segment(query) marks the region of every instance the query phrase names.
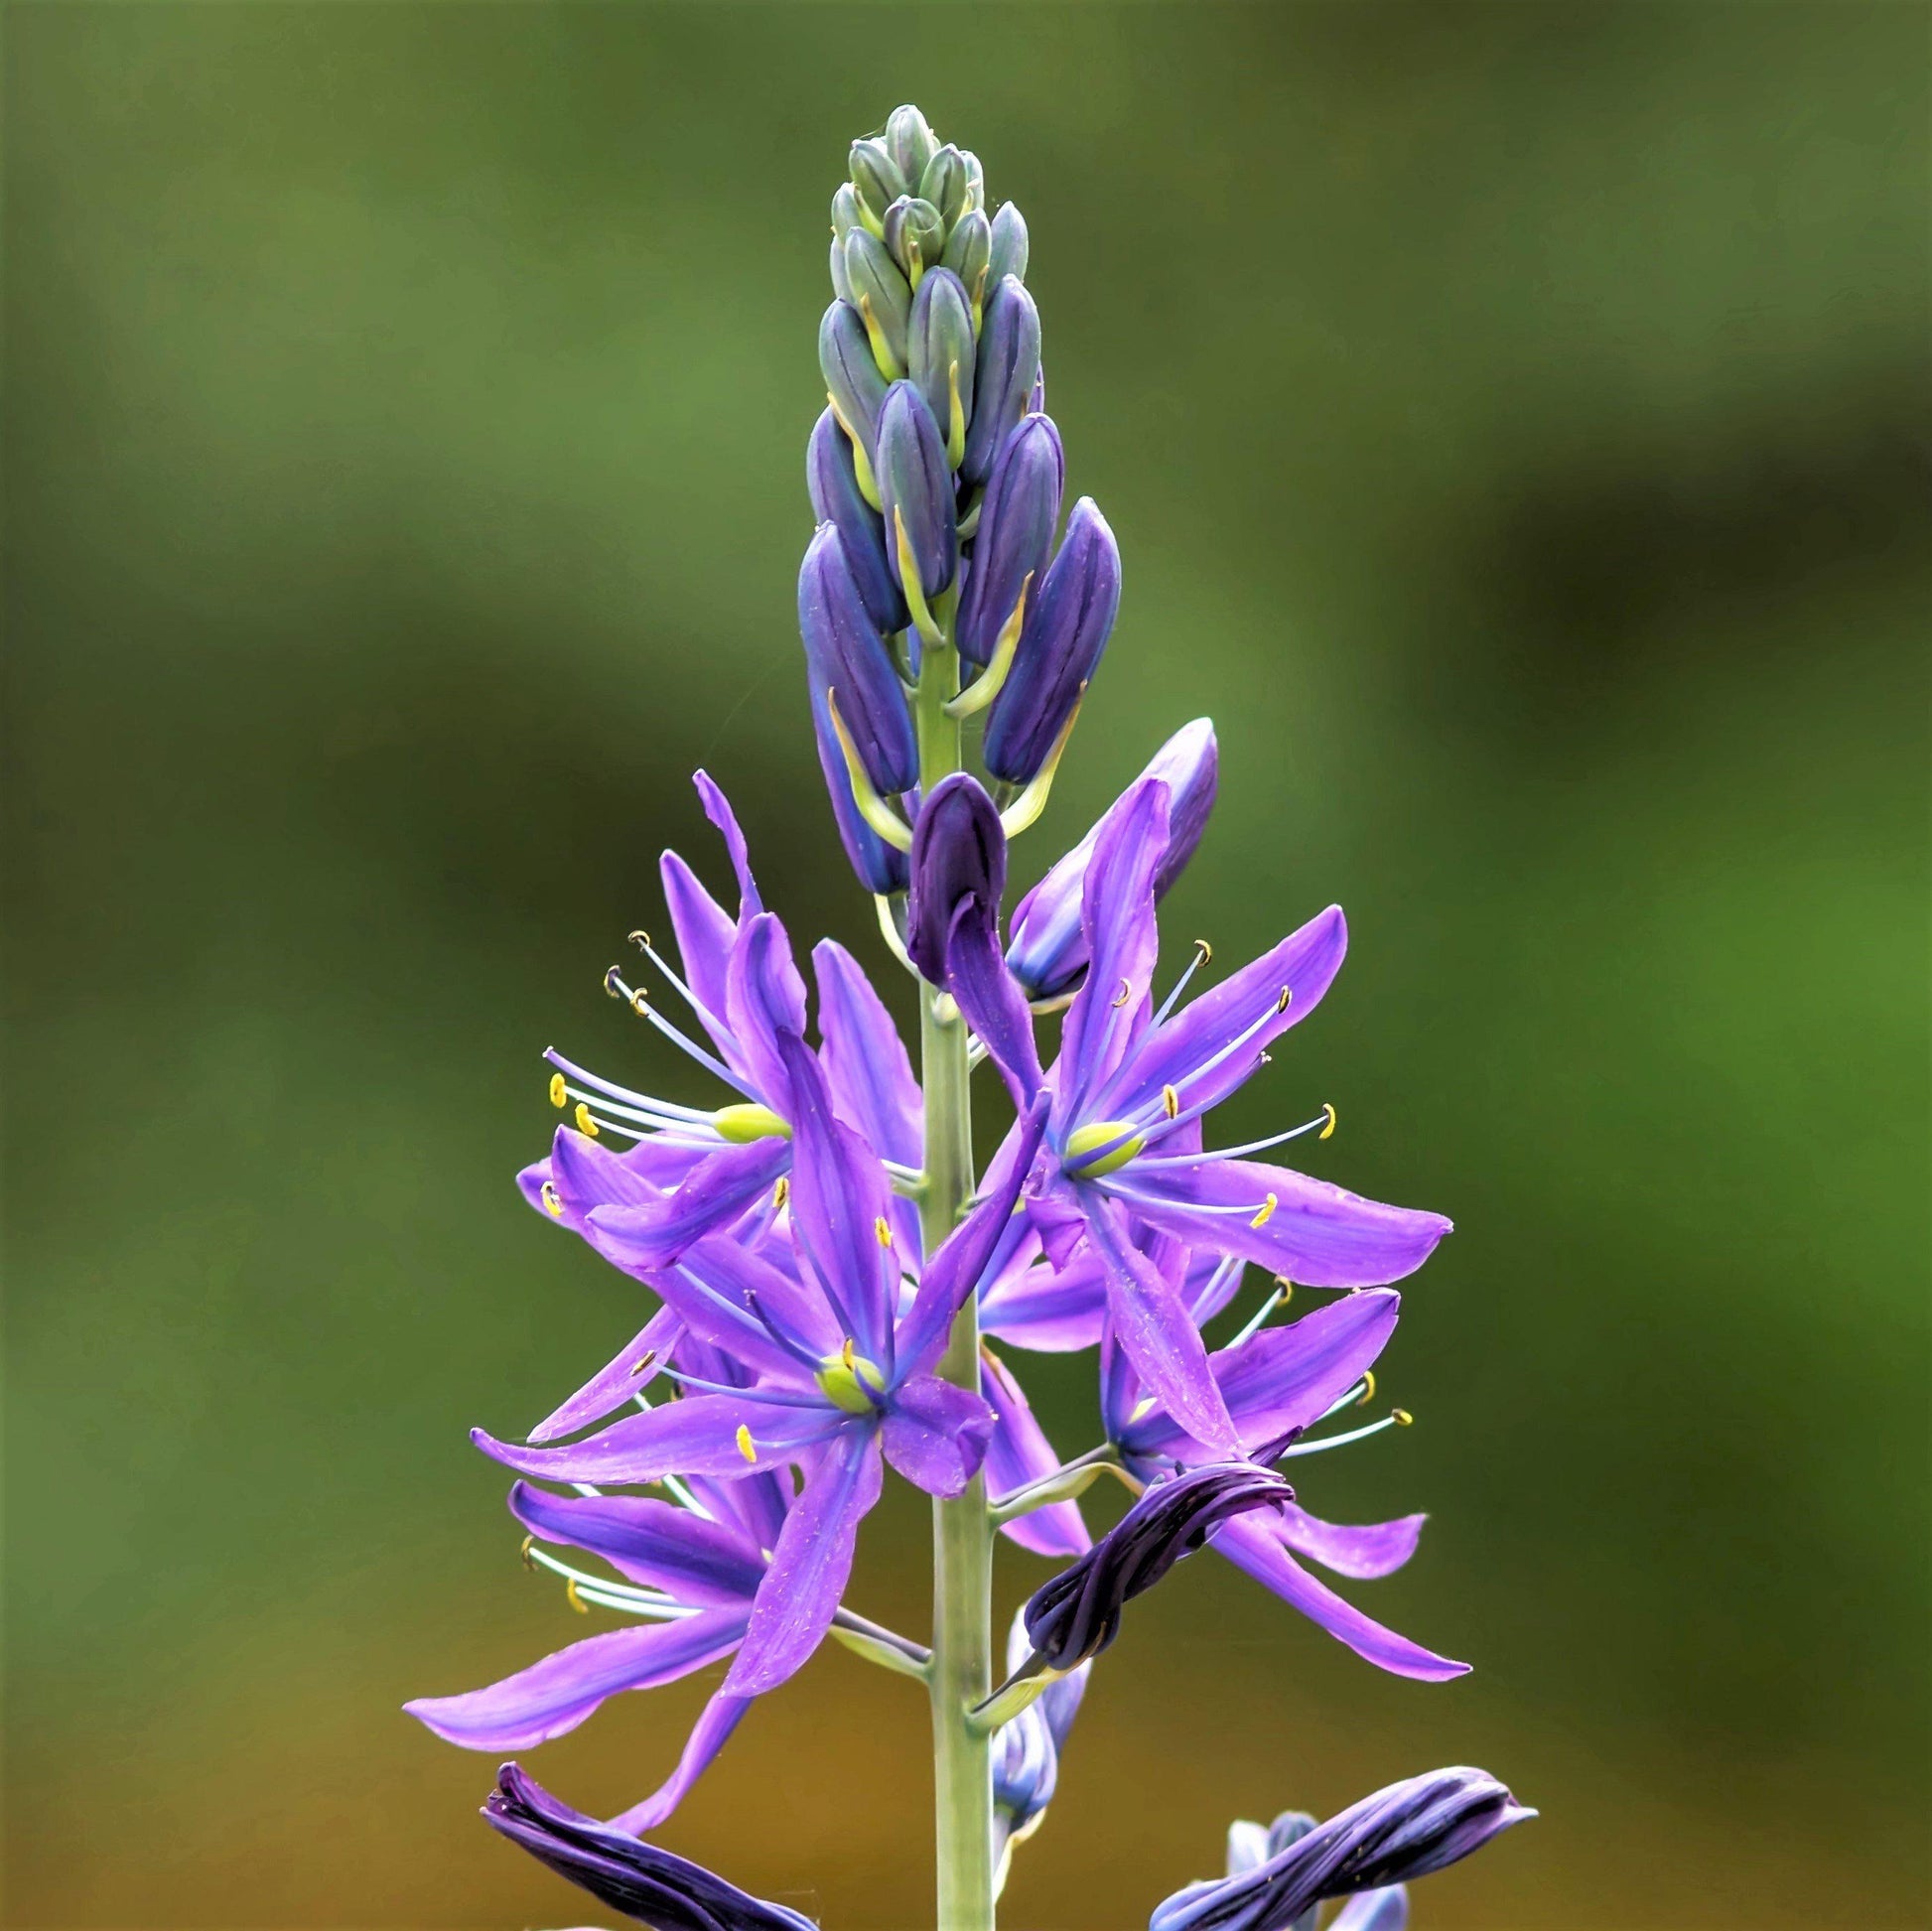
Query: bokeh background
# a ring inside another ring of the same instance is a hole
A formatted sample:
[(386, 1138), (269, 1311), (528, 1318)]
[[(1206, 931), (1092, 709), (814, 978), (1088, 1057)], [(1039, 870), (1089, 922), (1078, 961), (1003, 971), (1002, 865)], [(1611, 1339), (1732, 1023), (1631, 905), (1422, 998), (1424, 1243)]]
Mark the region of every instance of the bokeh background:
[[(429, 1739), (395, 1706), (489, 1679), (586, 1628), (531, 1575), (466, 1427), (525, 1428), (638, 1324), (633, 1290), (522, 1209), (508, 1179), (551, 1130), (539, 1049), (552, 1041), (687, 1098), (703, 1089), (598, 990), (625, 929), (657, 917), (654, 856), (669, 841), (722, 872), (686, 780), (700, 761), (734, 792), (776, 908), (886, 964), (833, 841), (808, 739), (791, 613), (828, 200), (848, 139), (914, 97), (1030, 216), (1054, 414), (1128, 560), (1122, 621), (1046, 821), (1019, 850), (1029, 880), (1186, 717), (1218, 720), (1224, 802), (1168, 921), (1236, 960), (1339, 898), (1355, 948), (1337, 992), (1224, 1122), (1235, 1139), (1332, 1099), (1343, 1123), (1318, 1170), (1371, 1193), (1452, 1211), (1460, 1230), (1413, 1289), (1385, 1382), (1420, 1425), (1308, 1470), (1307, 1497), (1339, 1518), (1431, 1509), (1420, 1559), (1357, 1599), (1478, 1670), (1435, 1689), (1381, 1678), (1216, 1563), (1191, 1564), (1139, 1609), (1089, 1697), (1050, 1823), (1017, 1862), (1009, 1923), (1102, 1931), (1213, 1865), (1228, 1818), (1338, 1803), (1439, 1761), (1492, 1766), (1545, 1818), (1422, 1894), (1441, 1930), (1925, 1925), (1927, 18), (1922, 6), (1846, 4), (1032, 7), (15, 5), (6, 51), (7, 1922), (22, 1927), (510, 1926), (581, 1921), (580, 1900), (474, 1820), (493, 1766)], [(927, 1742), (917, 1694), (836, 1651), (763, 1707), (664, 1836), (745, 1883), (860, 1931), (927, 1923)], [(587, 1809), (630, 1802), (671, 1763), (704, 1683), (617, 1705), (534, 1766)], [(925, 1518), (900, 1489), (868, 1532), (856, 1599), (920, 1628)], [(1092, 1439), (1089, 1370), (1047, 1361), (1037, 1399), (1066, 1448)], [(1005, 1604), (1044, 1573), (1009, 1555)]]

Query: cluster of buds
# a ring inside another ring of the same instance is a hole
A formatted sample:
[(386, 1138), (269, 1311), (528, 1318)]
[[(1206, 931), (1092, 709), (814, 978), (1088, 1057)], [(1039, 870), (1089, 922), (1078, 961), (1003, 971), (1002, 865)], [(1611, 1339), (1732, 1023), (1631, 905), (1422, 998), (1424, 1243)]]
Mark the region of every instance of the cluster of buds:
[(831, 303), (819, 327), (819, 357), (828, 403), (809, 440), (806, 482), (818, 526), (800, 570), (798, 607), (820, 754), (842, 838), (861, 882), (882, 897), (905, 892), (909, 824), (918, 815), (919, 760), (912, 706), (927, 653), (952, 650), (973, 681), (937, 694), (956, 721), (985, 712), (982, 763), (1004, 804), (1035, 788), (1035, 812), (1112, 630), (1120, 595), (1120, 557), (1111, 530), (1090, 498), (1079, 499), (1059, 532), (1065, 466), (1059, 432), (1045, 413), (1038, 311), (1027, 287), (1028, 227), (1011, 202), (990, 215), (976, 156), (939, 141), (915, 106), (893, 113), (882, 136), (853, 143), (849, 179), (832, 199)]

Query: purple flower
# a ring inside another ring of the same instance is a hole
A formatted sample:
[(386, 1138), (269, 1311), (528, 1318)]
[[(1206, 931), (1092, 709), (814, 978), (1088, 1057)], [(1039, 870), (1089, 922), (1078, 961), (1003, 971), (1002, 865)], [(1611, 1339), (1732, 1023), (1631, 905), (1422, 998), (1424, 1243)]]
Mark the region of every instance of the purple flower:
[(483, 1813), (488, 1824), (558, 1873), (592, 1893), (603, 1902), (659, 1931), (818, 1931), (812, 1921), (787, 1908), (752, 1896), (703, 1867), (564, 1806), (513, 1763), (505, 1763)]
[(1098, 666), (1117, 615), (1121, 584), (1119, 553), (1113, 534), (1090, 497), (1082, 497), (1070, 513), (1061, 546), (1029, 600), (1014, 664), (990, 711), (983, 748), (984, 761), (994, 776), (1010, 782), (1028, 781), (1042, 768)]
[(944, 984), (949, 943), (958, 920), (973, 920), (983, 929), (978, 943), (998, 950), (998, 923), (1007, 868), (1007, 841), (994, 803), (977, 779), (963, 771), (942, 779), (924, 801), (914, 828), (910, 855), (906, 944), (907, 955), (931, 983)]
[[(1284, 1326), (1261, 1327), (1206, 1360), (1243, 1451), (1258, 1457), (1305, 1456), (1389, 1428), (1400, 1414), (1340, 1436), (1305, 1442), (1307, 1430), (1367, 1398), (1373, 1386), (1370, 1371), (1396, 1325), (1401, 1298), (1391, 1289), (1352, 1294)], [(1437, 1682), (1466, 1673), (1467, 1665), (1430, 1651), (1365, 1615), (1309, 1573), (1300, 1557), (1351, 1579), (1378, 1579), (1402, 1567), (1413, 1553), (1425, 1518), (1415, 1515), (1370, 1525), (1339, 1525), (1320, 1520), (1292, 1498), (1272, 1514), (1254, 1513), (1228, 1523), (1214, 1539), (1214, 1550), (1367, 1660), (1395, 1674)], [(1175, 1424), (1145, 1387), (1129, 1358), (1110, 1333), (1102, 1349), (1102, 1408), (1107, 1434), (1129, 1471), (1147, 1480), (1171, 1465), (1207, 1460), (1212, 1451)], [(1157, 1236), (1148, 1242), (1150, 1266), (1170, 1278), (1179, 1269), (1179, 1244)], [(1176, 1281), (1183, 1299), (1195, 1291)]]
[(976, 664), (986, 664), (994, 654), (1001, 633), (1025, 595), (1034, 596), (1051, 552), (1063, 489), (1064, 456), (1057, 429), (1045, 415), (1031, 415), (1022, 420), (1000, 449), (987, 484), (973, 544), (972, 559), (955, 625), (955, 639), (962, 656)]
[[(804, 1465), (805, 1483), (781, 1530), (724, 1691), (742, 1697), (773, 1688), (801, 1666), (830, 1624), (849, 1575), (859, 1522), (880, 1497), (883, 1456), (913, 1484), (941, 1497), (960, 1494), (985, 1457), (996, 1417), (983, 1399), (932, 1374), (958, 1309), (983, 1274), (1018, 1199), (1019, 1170), (986, 1196), (925, 1267), (909, 1306), (900, 1302), (901, 1259), (885, 1169), (861, 1135), (836, 1117), (825, 1071), (795, 1034), (783, 1033), (778, 1043), (791, 1084), (788, 1108), (795, 1139), (789, 1216), (798, 1265), (790, 1271), (721, 1234), (692, 1244), (675, 1266), (645, 1275), (690, 1330), (757, 1373), (756, 1387), (731, 1387), (670, 1369), (685, 1398), (625, 1418), (566, 1448), (516, 1448), (476, 1432), (483, 1450), (523, 1473), (569, 1482), (639, 1483), (678, 1473), (733, 1480), (785, 1461)], [(623, 1261), (636, 1209), (600, 1206), (587, 1222), (602, 1251)], [(1022, 1144), (1038, 1141), (1044, 1107), (1023, 1125)]]
[[(994, 275), (982, 319), (976, 366), (974, 414), (967, 436), (960, 472), (965, 483), (980, 483), (986, 479), (999, 452), (1027, 409), (1040, 369), (1040, 325), (1036, 305), (1020, 280), (1011, 274)], [(1005, 208), (992, 226), (992, 243), (997, 257)]]
[[(1014, 1846), (1027, 1840), (1040, 1827), (1057, 1787), (1059, 1760), (1086, 1690), (1092, 1664), (1084, 1662), (1051, 1684), (1033, 1704), (999, 1728), (991, 1742), (998, 1865), (997, 1893)], [(1032, 1648), (1022, 1615), (1016, 1615), (1009, 1637), (1007, 1663), (1009, 1674), (1023, 1668)]]
[(1509, 1790), (1481, 1770), (1453, 1766), (1388, 1786), (1311, 1830), (1295, 1836), (1259, 1862), (1221, 1879), (1200, 1881), (1167, 1899), (1151, 1916), (1150, 1931), (1285, 1931), (1320, 1900), (1377, 1890), (1435, 1872), (1473, 1853), (1497, 1834), (1536, 1813), (1517, 1805)]
[(1103, 1652), (1118, 1635), (1123, 1604), (1161, 1581), (1176, 1562), (1198, 1549), (1222, 1524), (1249, 1511), (1276, 1508), (1293, 1499), (1293, 1490), (1280, 1475), (1250, 1462), (1238, 1461), (1194, 1468), (1152, 1484), (1087, 1555), (1035, 1591), (1021, 1613), (1032, 1645), (1031, 1668), (1063, 1672)]
[[(1089, 955), (1081, 916), (1084, 886), (1095, 845), (1116, 814), (1131, 806), (1132, 786), (1023, 899), (1012, 917), (1006, 960), (1032, 1001), (1050, 1000), (1074, 987), (1085, 969)], [(1170, 790), (1169, 843), (1152, 881), (1157, 904), (1181, 873), (1199, 844), (1217, 794), (1218, 751), (1211, 720), (1198, 718), (1169, 739), (1139, 776), (1167, 782)]]
[(1044, 1089), (1051, 1097), (1046, 1135), (1027, 1188), (1029, 1208), (1051, 1260), (1062, 1263), (1084, 1238), (1102, 1259), (1115, 1332), (1149, 1388), (1192, 1437), (1219, 1456), (1237, 1453), (1237, 1438), (1196, 1329), (1172, 1281), (1151, 1265), (1135, 1238), (1139, 1224), (1173, 1235), (1187, 1247), (1252, 1261), (1285, 1278), (1314, 1286), (1355, 1287), (1391, 1282), (1419, 1268), (1450, 1224), (1441, 1216), (1382, 1205), (1288, 1170), (1236, 1158), (1328, 1125), (1330, 1115), (1226, 1153), (1202, 1151), (1198, 1122), (1258, 1068), (1267, 1044), (1313, 1008), (1338, 969), (1346, 940), (1341, 913), (1332, 907), (1189, 1006), (1174, 1010), (1199, 957), (1157, 1012), (1151, 983), (1158, 949), (1153, 881), (1169, 850), (1169, 786), (1148, 778), (1136, 785), (1097, 836), (1083, 889), (1082, 921), (1091, 964), (1064, 1018), (1059, 1057), (1050, 1075), (1041, 1075), (1019, 984), (998, 960), (958, 947), (949, 959), (949, 987), (1024, 1107)]
[[(620, 1583), (596, 1578), (545, 1555), (540, 1561), (568, 1579), (572, 1602), (618, 1610), (641, 1620), (585, 1638), (484, 1689), (461, 1695), (412, 1701), (403, 1707), (439, 1736), (463, 1747), (496, 1752), (527, 1749), (577, 1728), (612, 1695), (661, 1686), (735, 1654), (744, 1641), (756, 1597), (792, 1502), (789, 1484), (773, 1473), (730, 1484), (698, 1478), (679, 1486), (676, 1503), (629, 1496), (559, 1496), (518, 1481), (510, 1490), (509, 1509), (535, 1542), (569, 1545), (596, 1554), (620, 1573)], [(735, 1729), (750, 1699), (721, 1693), (706, 1704), (670, 1780), (618, 1821), (624, 1829), (649, 1830), (668, 1818)], [(716, 1374), (730, 1370), (714, 1352), (695, 1351)]]
[[(888, 633), (903, 629), (910, 621), (894, 572), (889, 568), (883, 519), (860, 489), (851, 444), (829, 408), (820, 415), (807, 445), (807, 490), (816, 519), (836, 525), (859, 593), (875, 632)], [(850, 790), (840, 760), (840, 783)]]
[(836, 524), (821, 524), (801, 563), (797, 595), (798, 622), (814, 687), (829, 692), (867, 777), (881, 794), (907, 791), (918, 781), (918, 754), (912, 721), (898, 670), (866, 606)]

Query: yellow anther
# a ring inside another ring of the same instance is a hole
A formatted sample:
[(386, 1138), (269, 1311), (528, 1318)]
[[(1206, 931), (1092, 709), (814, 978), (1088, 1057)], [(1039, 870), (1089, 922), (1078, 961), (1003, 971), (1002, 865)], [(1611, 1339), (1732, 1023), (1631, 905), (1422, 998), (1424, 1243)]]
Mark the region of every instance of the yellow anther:
[(1158, 1399), (1151, 1395), (1143, 1398), (1136, 1406), (1128, 1418), (1131, 1425), (1143, 1419), (1158, 1406)]
[(856, 1372), (856, 1344), (854, 1338), (849, 1336), (844, 1341), (839, 1355), (847, 1370)]
[(621, 987), (621, 977), (620, 969), (617, 965), (611, 965), (604, 976), (604, 988), (608, 996), (614, 999), (623, 999), (625, 995)]
[(553, 1183), (547, 1180), (541, 1184), (540, 1197), (544, 1208), (554, 1217), (561, 1217), (564, 1211), (562, 1199)]
[(1199, 956), (1199, 963), (1204, 965), (1211, 962), (1213, 955), (1212, 944), (1203, 938), (1197, 938), (1192, 942)]
[(641, 1375), (648, 1370), (656, 1359), (656, 1352), (652, 1350), (647, 1352), (632, 1364), (628, 1372), (633, 1376)]
[(1275, 1276), (1275, 1284), (1281, 1293), (1283, 1305), (1288, 1305), (1292, 1300), (1295, 1285), (1285, 1276)]
[(775, 1183), (773, 1191), (773, 1211), (782, 1210), (788, 1201), (790, 1186), (789, 1175), (781, 1175)]
[(875, 1219), (875, 1235), (882, 1248), (890, 1249), (893, 1244), (894, 1236), (892, 1228), (887, 1218), (882, 1215)]
[(526, 1569), (534, 1573), (536, 1567), (531, 1558), (531, 1552), (534, 1542), (534, 1536), (526, 1535), (521, 1542), (519, 1549), (519, 1558)]
[(1406, 1427), (1412, 1425), (1414, 1418), (1411, 1412), (1398, 1408), (1392, 1411), (1391, 1419), (1399, 1426)]
[(637, 929), (627, 934), (628, 941), (646, 953), (650, 948), (651, 943), (648, 933), (641, 929)]
[(1376, 1381), (1373, 1371), (1365, 1369), (1363, 1375), (1364, 1389), (1356, 1404), (1358, 1406), (1365, 1406), (1373, 1399), (1376, 1388)]
[(1179, 1110), (1179, 1099), (1175, 1088), (1171, 1084), (1165, 1084), (1162, 1093), (1164, 1111), (1168, 1119), (1173, 1120), (1176, 1118)]
[(629, 1003), (631, 1009), (637, 1016), (642, 1016), (647, 1012), (648, 1002), (646, 996), (642, 990), (635, 990), (631, 995)]
[(1284, 985), (1275, 1003), (1275, 1010), (1279, 1015), (1287, 1012), (1292, 1002), (1292, 988)]
[(578, 1614), (589, 1614), (589, 1608), (579, 1594), (576, 1578), (566, 1578), (565, 1592), (570, 1605)]
[(1252, 1228), (1259, 1228), (1267, 1224), (1277, 1210), (1278, 1196), (1270, 1191), (1264, 1202), (1251, 1219), (1249, 1223)]
[(741, 1424), (736, 1433), (736, 1444), (740, 1452), (747, 1462), (757, 1464), (757, 1450), (748, 1425)]
[(560, 1071), (551, 1076), (548, 1089), (550, 1102), (554, 1107), (560, 1110), (565, 1106), (567, 1098), (567, 1087), (565, 1077)]
[(574, 1118), (577, 1129), (590, 1138), (599, 1138), (600, 1130), (597, 1123), (584, 1103), (579, 1102), (575, 1109)]
[(1334, 1133), (1337, 1122), (1336, 1110), (1331, 1104), (1323, 1103), (1323, 1111), (1326, 1117), (1325, 1123), (1317, 1135), (1318, 1140), (1326, 1140)]
[(1120, 983), (1120, 988), (1118, 993), (1111, 1002), (1113, 1008), (1118, 1009), (1125, 1006), (1131, 997), (1131, 983), (1127, 978), (1123, 978)]

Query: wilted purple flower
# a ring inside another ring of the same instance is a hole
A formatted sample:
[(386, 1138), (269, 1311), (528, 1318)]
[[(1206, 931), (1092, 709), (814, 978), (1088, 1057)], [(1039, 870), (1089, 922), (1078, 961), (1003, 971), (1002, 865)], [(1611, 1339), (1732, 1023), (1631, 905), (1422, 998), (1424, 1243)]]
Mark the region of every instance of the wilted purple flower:
[[(1129, 807), (1132, 786), (1021, 901), (1010, 923), (1007, 964), (1033, 1000), (1052, 999), (1072, 987), (1085, 969), (1089, 953), (1080, 915), (1085, 880), (1097, 841), (1115, 814)], [(1169, 841), (1152, 880), (1157, 904), (1194, 855), (1218, 792), (1218, 749), (1211, 721), (1203, 718), (1184, 726), (1166, 743), (1140, 774), (1140, 781), (1155, 777), (1170, 788)]]
[[(1279, 1815), (1269, 1827), (1239, 1820), (1229, 1829), (1226, 1876), (1233, 1877), (1251, 1871), (1318, 1827), (1316, 1818), (1301, 1811)], [(1404, 1931), (1408, 1921), (1407, 1895), (1405, 1887), (1397, 1885), (1359, 1893), (1349, 1899), (1327, 1925), (1327, 1931)], [(1319, 1903), (1311, 1906), (1288, 1924), (1287, 1931), (1316, 1931)]]
[[(951, 451), (955, 426), (962, 441), (973, 411), (976, 350), (971, 306), (966, 287), (949, 267), (929, 268), (914, 295), (908, 331), (908, 377), (920, 392)], [(959, 405), (955, 424), (954, 396)]]
[(976, 664), (988, 663), (1023, 595), (1036, 594), (1051, 550), (1059, 513), (1064, 476), (1064, 458), (1058, 430), (1044, 414), (1026, 416), (1002, 446), (988, 481), (974, 541), (971, 566), (957, 616), (954, 636), (962, 656)]
[(987, 928), (986, 942), (997, 947), (997, 928), (1007, 870), (1007, 843), (996, 806), (976, 778), (959, 771), (941, 780), (922, 804), (912, 837), (905, 944), (908, 956), (931, 983), (944, 984), (948, 945), (958, 919), (974, 919)]
[(854, 306), (841, 299), (830, 304), (821, 322), (818, 343), (820, 369), (832, 404), (845, 426), (869, 456), (877, 440), (878, 420), (888, 389), (888, 379), (879, 367), (865, 328)]
[[(915, 594), (928, 602), (951, 585), (957, 570), (958, 556), (953, 480), (946, 459), (943, 434), (918, 389), (908, 380), (894, 383), (882, 408), (875, 462), (890, 565), (910, 602)], [(916, 584), (905, 584), (898, 537), (900, 531), (919, 575)]]
[[(807, 465), (808, 493), (816, 517), (837, 527), (855, 583), (875, 631), (885, 634), (904, 628), (910, 621), (894, 572), (888, 566), (883, 519), (860, 490), (850, 442), (829, 408), (820, 414), (808, 444)], [(849, 791), (841, 759), (840, 782)]]
[(1346, 935), (1341, 913), (1333, 907), (1179, 1013), (1173, 1011), (1199, 957), (1157, 1012), (1150, 991), (1158, 948), (1153, 880), (1168, 850), (1169, 788), (1153, 778), (1137, 784), (1097, 838), (1084, 886), (1082, 917), (1090, 951), (1090, 971), (1064, 1017), (1059, 1057), (1049, 1079), (1041, 1074), (1029, 1028), (1015, 1021), (1025, 997), (1004, 967), (965, 950), (950, 959), (949, 988), (1025, 1107), (1043, 1089), (1052, 1094), (1047, 1132), (1027, 1196), (1049, 1257), (1062, 1262), (1085, 1236), (1106, 1266), (1110, 1312), (1122, 1345), (1151, 1390), (1190, 1435), (1220, 1456), (1238, 1452), (1237, 1438), (1195, 1327), (1172, 1283), (1150, 1264), (1133, 1239), (1136, 1221), (1171, 1234), (1185, 1245), (1256, 1262), (1278, 1275), (1313, 1286), (1376, 1286), (1415, 1271), (1450, 1226), (1441, 1216), (1382, 1205), (1293, 1172), (1236, 1158), (1329, 1125), (1330, 1115), (1226, 1153), (1200, 1150), (1198, 1121), (1259, 1067), (1266, 1044), (1312, 1009), (1339, 967)]
[(798, 581), (798, 619), (810, 675), (818, 687), (828, 689), (868, 781), (882, 794), (906, 791), (918, 781), (918, 754), (912, 721), (899, 673), (866, 607), (836, 524), (821, 524), (805, 554)]
[[(1083, 1663), (1051, 1684), (1033, 1704), (999, 1728), (991, 1742), (998, 1868), (996, 1891), (1001, 1886), (1013, 1847), (1027, 1840), (1039, 1828), (1057, 1788), (1059, 1760), (1086, 1690), (1092, 1664)], [(1009, 1637), (1007, 1665), (1010, 1674), (1023, 1668), (1031, 1651), (1023, 1614), (1016, 1614)]]
[(1248, 1461), (1199, 1466), (1150, 1485), (1121, 1519), (1084, 1557), (1035, 1592), (1022, 1611), (1035, 1666), (1062, 1672), (1101, 1653), (1117, 1636), (1124, 1604), (1159, 1582), (1178, 1560), (1200, 1548), (1221, 1524), (1250, 1510), (1279, 1507), (1293, 1499), (1293, 1488), (1277, 1473)]
[[(993, 280), (982, 318), (976, 367), (974, 416), (968, 431), (961, 474), (968, 483), (985, 481), (1003, 444), (1028, 408), (1040, 363), (1040, 323), (1035, 301), (1017, 278), (1009, 274)], [(993, 246), (998, 247), (1003, 211), (993, 224)]]
[(1321, 1900), (1382, 1888), (1433, 1873), (1473, 1853), (1498, 1833), (1537, 1813), (1517, 1805), (1508, 1789), (1481, 1770), (1453, 1766), (1388, 1786), (1295, 1839), (1253, 1867), (1222, 1879), (1197, 1882), (1166, 1900), (1151, 1916), (1150, 1931), (1286, 1931), (1302, 1913)]
[(1095, 671), (1113, 628), (1121, 591), (1120, 558), (1113, 534), (1091, 498), (1082, 497), (1071, 511), (1059, 550), (1030, 598), (1013, 666), (989, 713), (982, 755), (990, 773), (1009, 782), (1023, 782), (1035, 776), (1046, 761)]
[(588, 1890), (603, 1902), (658, 1931), (818, 1931), (812, 1921), (782, 1906), (753, 1897), (707, 1869), (610, 1825), (595, 1821), (562, 1804), (513, 1763), (505, 1763), (483, 1812), (487, 1823), (560, 1875)]

